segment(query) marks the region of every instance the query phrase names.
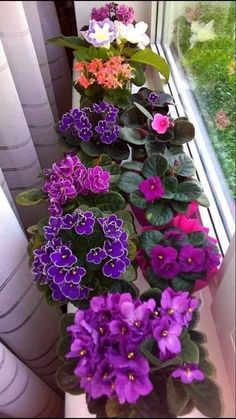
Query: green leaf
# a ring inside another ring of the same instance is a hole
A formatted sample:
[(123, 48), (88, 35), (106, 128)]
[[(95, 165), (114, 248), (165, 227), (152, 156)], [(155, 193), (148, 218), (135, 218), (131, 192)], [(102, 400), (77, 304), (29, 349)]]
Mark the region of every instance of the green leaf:
[(192, 319), (189, 324), (188, 326), (188, 330), (190, 330), (196, 327), (200, 319), (200, 315), (199, 310), (194, 310), (192, 317)]
[(155, 53), (149, 48), (145, 48), (144, 50), (139, 51), (133, 55), (132, 55), (130, 64), (132, 67), (132, 62), (138, 62), (149, 65), (153, 67), (165, 77), (166, 81), (168, 81), (170, 73), (170, 69), (165, 59), (163, 58), (159, 55)]
[(197, 199), (202, 193), (202, 188), (200, 184), (196, 181), (190, 180), (186, 180), (178, 185), (177, 191), (174, 197), (174, 199), (179, 201), (186, 202), (190, 202)]
[(21, 205), (23, 206), (27, 206), (36, 205), (41, 202), (47, 198), (47, 194), (45, 193), (40, 189), (33, 189), (26, 191), (22, 192), (16, 196), (16, 202)]
[(61, 35), (58, 35), (58, 36), (47, 39), (47, 43), (51, 43), (59, 46), (73, 48), (71, 49), (77, 50), (78, 48), (86, 46), (87, 42), (82, 39), (78, 37), (74, 36), (69, 37)]
[(194, 363), (198, 364), (199, 362), (199, 350), (197, 345), (193, 342), (188, 334), (187, 335), (186, 334), (182, 340), (181, 338), (182, 348), (181, 353), (181, 357), (184, 363)]
[(130, 154), (130, 150), (127, 144), (121, 141), (117, 141), (112, 144), (106, 147), (106, 151), (112, 159), (117, 160), (119, 161), (128, 159)]
[(191, 177), (195, 175), (195, 168), (193, 160), (190, 157), (183, 153), (179, 154), (175, 154), (171, 159), (168, 160), (173, 164), (174, 168), (174, 171), (177, 175), (185, 177)]
[[(86, 47), (78, 47), (76, 51), (73, 52), (74, 55), (77, 61), (85, 61), (89, 62), (91, 59), (90, 55), (89, 54), (89, 49)], [(87, 90), (86, 95), (88, 92)]]
[(208, 208), (210, 205), (210, 203), (207, 196), (203, 193), (197, 198), (196, 197), (196, 201), (202, 206)]
[[(143, 66), (138, 63), (132, 63), (132, 67), (134, 68), (134, 77), (132, 79), (132, 83), (137, 86), (141, 86), (145, 83), (146, 79), (144, 69), (143, 71)], [(123, 55), (123, 51), (124, 51), (123, 49), (122, 53)]]
[(140, 104), (134, 101), (135, 102), (133, 102), (136, 107), (147, 117), (147, 119), (153, 120), (153, 118), (152, 114), (149, 114), (151, 113), (147, 111), (147, 109)]
[(194, 408), (194, 405), (191, 398), (190, 398), (186, 405), (185, 406), (179, 414), (180, 417), (185, 416), (190, 413), (191, 413)]
[(68, 329), (66, 328), (74, 323), (74, 319), (75, 315), (74, 313), (66, 313), (61, 316), (59, 323), (59, 333), (62, 337), (63, 336), (68, 333), (66, 329)]
[(184, 214), (184, 212), (185, 214), (188, 208), (188, 202), (180, 202), (172, 200), (171, 203), (171, 205), (174, 211), (179, 212)]
[(137, 287), (131, 282), (127, 282), (126, 280), (120, 279), (119, 280), (115, 280), (109, 290), (109, 293), (129, 293), (135, 298), (139, 296), (139, 291)]
[(123, 229), (128, 233), (128, 236), (133, 236), (131, 235), (135, 234), (135, 232), (133, 222), (130, 222), (124, 221), (123, 225)]
[(176, 119), (174, 122), (174, 139), (173, 143), (176, 145), (184, 144), (185, 143), (190, 141), (194, 138), (195, 132), (195, 130), (193, 124), (186, 120), (180, 120)]
[(191, 293), (193, 289), (194, 285), (194, 283), (184, 279), (181, 277), (174, 277), (172, 281), (172, 287), (177, 291), (187, 291)]
[(134, 241), (128, 240), (128, 256), (132, 262), (134, 260), (136, 256), (137, 248), (135, 244), (132, 242)]
[(59, 343), (56, 350), (58, 357), (63, 361), (65, 361), (65, 356), (70, 350), (71, 344), (71, 340), (69, 336), (70, 335), (67, 335), (60, 339)]
[(216, 369), (213, 363), (209, 362), (209, 360), (204, 359), (199, 361), (199, 366), (201, 370), (204, 374), (205, 376), (210, 377), (216, 377)]
[(127, 418), (131, 417), (129, 415), (130, 413), (133, 409), (132, 405), (126, 403), (124, 404), (120, 404), (117, 398), (112, 398), (114, 399), (107, 399), (106, 406), (106, 414), (108, 418)]
[(146, 211), (146, 217), (149, 222), (153, 225), (155, 225), (159, 226), (164, 225), (170, 222), (174, 215), (172, 209), (168, 206), (164, 205), (163, 202), (157, 202), (154, 204), (149, 206)]
[(168, 377), (167, 382), (167, 401), (170, 412), (175, 415), (178, 416), (183, 409), (184, 409), (187, 404), (189, 400), (189, 392), (187, 386), (184, 385), (180, 380), (176, 380), (171, 377)]
[(130, 170), (141, 171), (143, 166), (143, 163), (142, 163), (138, 161), (130, 161), (122, 163), (121, 168)]
[(163, 279), (159, 277), (149, 268), (147, 271), (147, 281), (152, 288), (158, 288), (162, 290), (166, 289), (169, 285), (169, 282), (165, 279)]
[(139, 349), (142, 354), (147, 358), (150, 363), (156, 366), (157, 364), (158, 366), (160, 365), (160, 361), (159, 360), (153, 353), (153, 352), (157, 352), (157, 344), (155, 339), (153, 338), (149, 338), (147, 339), (146, 339), (140, 344)]
[(153, 176), (159, 176), (159, 177), (164, 175), (168, 168), (168, 160), (161, 154), (156, 154), (146, 159), (143, 165), (142, 174), (147, 178)]
[(140, 145), (146, 144), (145, 143), (145, 138), (142, 138), (140, 132), (139, 133), (138, 129), (125, 127), (121, 127), (120, 130), (119, 134), (119, 138), (131, 144)]
[(147, 231), (141, 234), (140, 241), (140, 247), (145, 250), (146, 254), (149, 255), (153, 247), (159, 243), (163, 238), (163, 237), (162, 233), (156, 230), (151, 230), (153, 231)]
[(212, 418), (217, 418), (221, 416), (222, 410), (222, 402), (221, 404), (222, 396), (220, 390), (216, 383), (210, 379), (206, 377), (203, 382), (198, 382), (189, 386), (190, 395), (197, 409), (206, 416)]
[(197, 231), (196, 231), (187, 235), (187, 236), (189, 243), (196, 247), (202, 246), (205, 242), (206, 240), (206, 236), (203, 232)]
[(158, 304), (159, 306), (161, 297), (162, 294), (162, 291), (158, 288), (149, 288), (149, 289), (141, 294), (140, 299), (142, 301), (147, 301), (151, 298), (153, 298)]
[(134, 172), (126, 172), (121, 175), (119, 180), (117, 183), (118, 188), (127, 193), (131, 193), (136, 191), (138, 189), (138, 185), (143, 181), (143, 178), (138, 174)]
[(131, 193), (129, 199), (130, 197), (130, 203), (139, 208), (144, 209), (148, 207), (148, 203), (147, 202), (143, 196), (141, 192), (137, 191)]
[(176, 357), (166, 361), (160, 362), (160, 364), (159, 365), (152, 368), (152, 371), (157, 371), (165, 368), (174, 366), (175, 365), (180, 365), (182, 364), (182, 360), (180, 356), (178, 356)]
[(102, 211), (111, 211), (111, 212), (119, 210), (124, 209), (126, 204), (124, 199), (118, 192), (114, 192), (112, 191), (96, 197), (96, 206)]
[(166, 147), (164, 144), (162, 144), (156, 140), (155, 135), (154, 135), (151, 133), (147, 135), (146, 138), (145, 148), (148, 155), (149, 156), (153, 156), (151, 155), (159, 153), (163, 154), (165, 153)]
[(105, 146), (98, 141), (97, 142), (89, 141), (87, 142), (81, 141), (80, 144), (81, 149), (88, 155), (92, 157), (96, 157), (101, 155), (101, 154), (105, 152)]
[(56, 380), (59, 387), (63, 392), (67, 392), (73, 395), (77, 395), (85, 393), (84, 392), (84, 390), (80, 388), (79, 380), (77, 376), (74, 374), (74, 370), (76, 366), (77, 361), (68, 361), (59, 367), (56, 373)]
[(168, 190), (168, 192), (175, 193), (177, 189), (178, 183), (178, 181), (176, 177), (172, 176), (167, 176), (163, 178), (163, 183), (165, 191), (165, 194)]
[(136, 280), (137, 278), (137, 273), (135, 269), (131, 263), (126, 269), (126, 271), (122, 274), (121, 279), (126, 281), (127, 282), (132, 282)]
[(195, 330), (191, 330), (189, 333), (192, 341), (193, 341), (197, 344), (207, 343), (205, 342), (207, 342), (207, 338), (205, 334)]
[(124, 209), (126, 210), (122, 210), (116, 211), (116, 213), (117, 217), (122, 219), (123, 221), (127, 221), (129, 223), (133, 224), (133, 213), (132, 215), (131, 211)]

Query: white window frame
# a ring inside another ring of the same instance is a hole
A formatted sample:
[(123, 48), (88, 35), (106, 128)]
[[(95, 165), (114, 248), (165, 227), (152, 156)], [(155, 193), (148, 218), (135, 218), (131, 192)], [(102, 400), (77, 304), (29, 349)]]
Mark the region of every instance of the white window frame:
[(173, 96), (176, 104), (176, 108), (171, 110), (173, 116), (175, 117), (187, 115), (189, 119), (195, 127), (196, 134), (195, 140), (185, 145), (184, 151), (193, 158), (196, 167), (197, 175), (210, 202), (210, 208), (208, 209), (201, 207), (199, 211), (203, 224), (210, 228), (210, 234), (217, 239), (223, 256), (226, 251), (235, 231), (235, 206), (231, 198), (221, 169), (218, 162), (202, 118), (199, 112), (198, 107), (186, 79), (180, 71), (176, 64), (169, 46), (169, 33), (171, 32), (166, 30), (170, 27), (171, 17), (174, 11), (173, 8), (175, 2), (165, 1), (152, 2), (152, 18), (151, 31), (152, 49), (157, 52), (166, 59), (170, 66), (171, 70), (171, 75), (168, 84), (163, 84), (163, 90)]

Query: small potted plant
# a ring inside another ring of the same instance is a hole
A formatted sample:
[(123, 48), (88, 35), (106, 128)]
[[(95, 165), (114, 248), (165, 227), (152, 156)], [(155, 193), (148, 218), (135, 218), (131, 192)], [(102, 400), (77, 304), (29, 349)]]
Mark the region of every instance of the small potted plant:
[(150, 227), (145, 227), (142, 231), (140, 239), (140, 248), (137, 253), (137, 260), (141, 268), (143, 273), (151, 287), (163, 289), (171, 286), (175, 291), (179, 290), (193, 292), (207, 286), (217, 270), (221, 256), (216, 241), (208, 235), (208, 229), (201, 225), (199, 219), (189, 219), (182, 215), (178, 215), (172, 220), (171, 225), (160, 232)]
[(74, 314), (64, 315), (61, 322), (61, 340), (58, 346), (58, 353), (63, 362), (56, 374), (58, 384), (61, 389), (74, 395), (85, 393), (89, 412), (99, 417), (120, 417), (175, 418), (190, 413), (195, 406), (203, 414), (210, 417), (219, 417), (222, 409), (219, 387), (212, 379), (214, 369), (208, 358), (204, 345), (206, 338), (203, 334), (195, 330), (199, 300), (190, 296), (188, 292), (174, 291), (168, 287), (165, 291), (149, 290), (139, 298), (126, 293), (112, 293), (92, 298), (87, 309), (78, 311)]
[(149, 157), (142, 163), (133, 161), (125, 163), (121, 166), (125, 171), (121, 174), (117, 184), (120, 190), (126, 192), (133, 211), (141, 225), (152, 225), (162, 227), (167, 225), (177, 213), (187, 213), (190, 202), (195, 201), (205, 206), (209, 205), (208, 201), (203, 192), (201, 184), (194, 178), (195, 170), (192, 159), (183, 153), (177, 154), (170, 154), (169, 151), (166, 155), (160, 154), (155, 154)]

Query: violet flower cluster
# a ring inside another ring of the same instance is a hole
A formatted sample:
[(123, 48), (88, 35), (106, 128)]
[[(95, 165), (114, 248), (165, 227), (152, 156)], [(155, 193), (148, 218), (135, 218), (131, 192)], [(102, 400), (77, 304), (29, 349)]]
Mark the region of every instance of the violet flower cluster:
[(54, 300), (63, 301), (67, 299), (74, 300), (87, 298), (89, 294), (89, 289), (80, 283), (84, 277), (85, 277), (90, 265), (100, 265), (104, 276), (114, 279), (119, 279), (126, 270), (127, 266), (131, 263), (128, 257), (128, 234), (122, 229), (123, 221), (115, 215), (111, 215), (106, 217), (97, 218), (97, 225), (102, 230), (104, 238), (103, 247), (89, 248), (86, 255), (86, 262), (85, 267), (80, 265), (77, 256), (73, 250), (71, 242), (64, 243), (60, 237), (60, 233), (66, 230), (75, 236), (74, 242), (76, 243), (76, 236), (89, 236), (93, 234), (95, 228), (96, 218), (91, 211), (84, 211), (77, 209), (73, 214), (69, 214), (59, 217), (50, 217), (48, 225), (44, 227), (44, 236), (47, 242), (38, 249), (34, 250), (34, 258), (32, 269), (36, 281), (49, 285), (52, 291), (52, 297)]
[(89, 142), (92, 138), (108, 145), (114, 143), (117, 139), (120, 131), (120, 127), (118, 124), (118, 115), (119, 109), (113, 105), (103, 101), (98, 104), (93, 104), (93, 107), (86, 107), (81, 109), (77, 108), (73, 109), (69, 112), (65, 113), (59, 123), (59, 130), (62, 132), (69, 132), (74, 136), (85, 142)]
[[(208, 271), (217, 267), (220, 262), (220, 254), (217, 252), (215, 244), (206, 236), (205, 244), (201, 247), (195, 246), (185, 241), (175, 247), (167, 245), (158, 244), (152, 248), (150, 255), (151, 260), (150, 261), (153, 272), (165, 279), (172, 279), (177, 276), (183, 274), (199, 274), (199, 278), (203, 277)], [(183, 240), (184, 233), (171, 229), (164, 232), (164, 239), (170, 240), (171, 239), (179, 239)]]
[(90, 19), (93, 19), (97, 21), (102, 21), (108, 18), (113, 21), (116, 20), (123, 22), (124, 24), (133, 23), (134, 19), (134, 9), (131, 7), (124, 5), (125, 4), (119, 5), (115, 3), (113, 1), (112, 3), (108, 3), (103, 6), (99, 8), (93, 8), (91, 14)]
[(89, 194), (100, 194), (108, 192), (110, 184), (110, 173), (104, 170), (99, 166), (92, 168), (86, 168), (81, 162), (78, 156), (74, 155), (74, 156), (67, 155), (66, 157), (58, 162), (53, 164), (51, 169), (45, 169), (43, 173), (46, 179), (45, 183), (42, 190), (48, 194), (50, 205), (48, 209), (50, 215), (55, 216), (60, 216), (63, 212), (62, 206), (66, 203), (68, 199), (72, 199), (79, 195), (85, 196)]
[[(159, 308), (153, 298), (143, 303), (138, 299), (133, 299), (129, 293), (93, 297), (87, 310), (78, 310), (74, 317), (74, 324), (66, 329), (71, 335), (71, 342), (70, 351), (66, 356), (67, 360), (71, 358), (77, 361), (74, 374), (79, 377), (80, 385), (91, 398), (96, 399), (104, 395), (109, 398), (118, 397), (120, 405), (126, 402), (134, 405), (140, 396), (145, 396), (153, 390), (153, 386), (149, 376), (150, 370), (149, 362), (140, 351), (140, 344), (149, 338), (155, 338), (158, 347), (156, 355), (161, 361), (174, 357), (181, 352), (181, 345), (180, 336), (183, 330), (191, 322), (193, 311), (198, 307), (198, 300), (190, 297), (187, 292), (175, 292), (169, 288), (163, 292)], [(205, 377), (196, 364), (185, 364), (172, 371), (172, 376), (181, 379), (184, 383), (186, 374), (190, 383)]]

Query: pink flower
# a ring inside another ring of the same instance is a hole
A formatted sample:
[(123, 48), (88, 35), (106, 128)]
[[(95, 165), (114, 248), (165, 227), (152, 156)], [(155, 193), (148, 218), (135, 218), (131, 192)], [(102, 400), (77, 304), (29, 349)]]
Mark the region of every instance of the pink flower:
[(216, 117), (216, 125), (218, 129), (222, 130), (226, 128), (230, 125), (230, 121), (228, 117), (224, 111), (222, 110), (221, 110), (217, 112)]
[[(193, 201), (188, 204), (187, 212), (185, 214), (186, 217), (188, 218), (192, 216), (192, 215), (196, 213), (199, 207), (199, 204), (195, 201)], [(180, 215), (182, 214), (177, 214)]]
[(181, 229), (186, 233), (190, 233), (196, 231), (200, 231), (208, 233), (209, 229), (201, 225), (200, 221), (197, 219), (190, 219), (183, 215), (178, 215), (172, 219), (171, 224), (172, 225)]
[(142, 181), (139, 185), (139, 189), (143, 194), (145, 198), (148, 202), (152, 203), (157, 199), (158, 199), (164, 195), (164, 188), (159, 177), (154, 177), (154, 176)]
[(164, 134), (170, 126), (170, 121), (168, 117), (159, 113), (158, 113), (156, 114), (155, 114), (154, 118), (151, 124), (152, 128), (160, 134)]

